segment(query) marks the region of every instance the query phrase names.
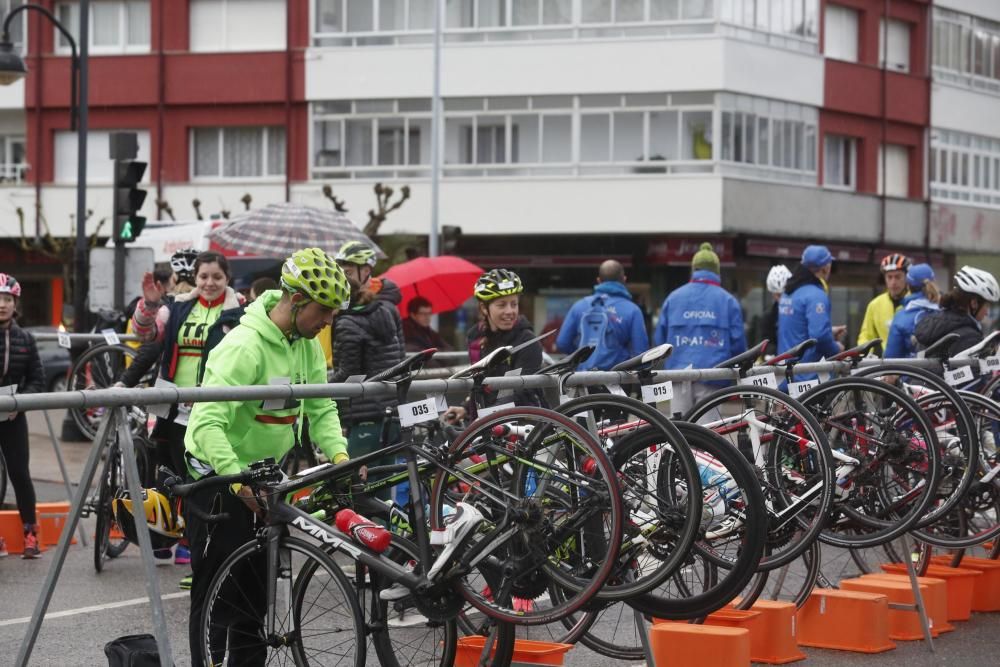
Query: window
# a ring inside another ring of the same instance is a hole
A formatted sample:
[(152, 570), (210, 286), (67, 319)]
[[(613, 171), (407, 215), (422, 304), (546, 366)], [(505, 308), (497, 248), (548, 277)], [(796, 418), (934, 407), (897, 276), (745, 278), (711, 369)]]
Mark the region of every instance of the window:
[(824, 154), (824, 185), (830, 187), (853, 190), (857, 188), (856, 172), (857, 154), (857, 140), (853, 138), (833, 135), (827, 135), (825, 139)]
[(936, 7), (934, 11), (933, 51), (934, 55), (934, 73), (936, 78), (965, 84), (975, 88), (985, 89), (1000, 94), (1000, 23)]
[[(138, 144), (137, 160), (149, 163), (150, 159), (150, 139), (148, 130), (124, 129), (120, 130), (93, 130), (88, 132), (87, 153), (87, 183), (106, 184), (113, 182), (113, 163), (109, 157), (109, 134), (114, 131), (132, 131), (137, 134)], [(75, 183), (77, 179), (78, 136), (75, 131), (59, 131), (55, 133), (54, 152), (54, 182), (59, 183)], [(147, 169), (143, 177), (143, 182), (149, 182), (151, 170)]]
[[(766, 174), (769, 168), (802, 172), (803, 176), (816, 171), (816, 130), (818, 115), (817, 110), (798, 105), (766, 100), (742, 95), (722, 94), (721, 99), (721, 148), (723, 161), (760, 167), (754, 173), (758, 175)], [(809, 182), (804, 178), (795, 180)]]
[(909, 148), (905, 146), (888, 144), (880, 147), (878, 158), (878, 192), (887, 196), (904, 198), (909, 196)]
[[(882, 67), (902, 72), (910, 72), (910, 38), (911, 28), (910, 24), (899, 20), (890, 19), (889, 21), (880, 20), (879, 45), (879, 61)], [(888, 49), (886, 49), (886, 38), (888, 42)]]
[[(936, 130), (931, 134), (930, 166), (931, 198), (973, 203), (1000, 209), (1000, 139), (991, 138), (944, 130)], [(889, 190), (892, 186), (892, 175), (891, 166), (887, 164), (889, 175)]]
[(824, 54), (829, 58), (853, 62), (858, 62), (858, 11), (849, 8), (828, 4), (825, 13), (825, 41)]
[[(149, 0), (98, 0), (90, 3), (89, 47), (91, 54), (137, 52), (148, 52), (150, 48), (150, 35), (151, 29)], [(57, 17), (74, 39), (78, 41), (79, 7), (78, 3), (62, 3), (57, 6)], [(57, 51), (69, 53), (70, 44), (61, 33), (55, 30)]]
[(192, 178), (258, 178), (284, 176), (285, 172), (285, 157), (286, 149), (285, 130), (281, 127), (228, 127), (224, 128), (196, 128), (192, 130)]
[(190, 51), (197, 52), (285, 50), (286, 41), (286, 4), (281, 0), (190, 0), (189, 22), (190, 30)]
[[(17, 51), (22, 54), (26, 53), (25, 44), (25, 31), (28, 11), (23, 11), (11, 22), (10, 31), (10, 38)], [(6, 17), (9, 12), (19, 6), (25, 4), (26, 0), (0, 0), (0, 17)]]
[(719, 0), (720, 21), (777, 34), (794, 35), (801, 37), (815, 39), (817, 35), (818, 0)]
[(23, 179), (28, 166), (25, 161), (26, 155), (26, 144), (23, 136), (0, 136), (0, 182), (9, 182), (20, 183)]

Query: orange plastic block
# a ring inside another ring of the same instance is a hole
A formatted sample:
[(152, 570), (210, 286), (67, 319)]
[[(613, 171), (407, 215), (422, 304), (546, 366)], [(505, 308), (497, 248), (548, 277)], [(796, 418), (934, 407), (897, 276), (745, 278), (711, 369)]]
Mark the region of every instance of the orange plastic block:
[[(7, 510), (5, 511), (0, 511), (0, 534), (4, 539), (9, 552), (18, 554), (23, 552), (24, 542), (24, 529), (18, 512), (14, 510)], [(44, 552), (46, 543), (44, 537), (45, 533), (44, 526), (39, 525), (37, 531), (40, 549)]]
[[(978, 558), (964, 557), (961, 562), (961, 568), (978, 571), (982, 574), (976, 581), (973, 592), (971, 611), (984, 612), (991, 612), (1000, 611), (1000, 561)], [(948, 567), (952, 561), (950, 556), (932, 557), (932, 563)]]
[(705, 619), (705, 624), (723, 627), (746, 628), (750, 633), (750, 655), (752, 661), (771, 664), (783, 664), (805, 659), (805, 655), (798, 650), (794, 637), (794, 620), (795, 608), (794, 604), (768, 601), (762, 601), (762, 605), (749, 610), (722, 609), (712, 613)]
[[(898, 581), (888, 578), (896, 575), (879, 575), (867, 575), (853, 579), (841, 580), (840, 585), (843, 590), (861, 591), (887, 595), (890, 604), (914, 604), (913, 592), (909, 581)], [(889, 615), (889, 635), (892, 640), (915, 641), (925, 638), (917, 611), (894, 609), (890, 606)], [(946, 601), (943, 595), (943, 581), (938, 580), (942, 587), (938, 589), (936, 595), (941, 598), (937, 601), (932, 600), (931, 586), (925, 583), (919, 584), (920, 591), (927, 609), (928, 619), (932, 636), (936, 636), (941, 632), (937, 627), (937, 618), (931, 615), (931, 607), (935, 608), (942, 619), (946, 618)]]
[(798, 645), (865, 653), (881, 653), (897, 647), (889, 638), (888, 597), (882, 594), (833, 589), (815, 589), (806, 603), (796, 614), (796, 638)]
[[(54, 546), (58, 544), (63, 528), (67, 524), (70, 505), (68, 501), (62, 502), (36, 503), (36, 509), (37, 521), (42, 527), (38, 540), (45, 546)], [(72, 538), (71, 543), (76, 543), (76, 539)]]
[[(921, 590), (926, 611), (931, 627), (933, 636), (955, 630), (955, 626), (948, 622), (948, 605), (947, 582), (943, 579), (926, 576), (917, 576), (917, 582)], [(860, 577), (864, 579), (870, 578), (888, 580), (906, 584), (912, 592), (912, 586), (908, 575), (903, 575), (891, 573), (874, 573)], [(926, 591), (922, 587), (926, 585), (928, 587)]]
[[(962, 568), (954, 568), (931, 564), (924, 576), (945, 580), (947, 587), (947, 621), (966, 621), (970, 619), (974, 589), (978, 578), (982, 575), (979, 571)], [(897, 574), (907, 574), (906, 567), (903, 563), (881, 564), (882, 569), (888, 573)]]
[(715, 667), (750, 667), (750, 632), (744, 628), (739, 628), (681, 623), (661, 623), (653, 626), (650, 631), (650, 643), (656, 667), (702, 667), (709, 664)]
[[(564, 665), (565, 654), (574, 646), (566, 644), (518, 639), (515, 642), (513, 659), (511, 663), (512, 667), (517, 667), (529, 665)], [(477, 667), (486, 641), (486, 637), (473, 635), (458, 639), (454, 667)]]

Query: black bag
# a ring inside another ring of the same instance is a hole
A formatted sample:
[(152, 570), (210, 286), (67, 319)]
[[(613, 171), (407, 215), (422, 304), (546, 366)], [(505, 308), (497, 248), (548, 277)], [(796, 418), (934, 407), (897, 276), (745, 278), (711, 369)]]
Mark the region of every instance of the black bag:
[(105, 645), (104, 651), (109, 661), (109, 667), (161, 667), (155, 636), (147, 634), (119, 637)]

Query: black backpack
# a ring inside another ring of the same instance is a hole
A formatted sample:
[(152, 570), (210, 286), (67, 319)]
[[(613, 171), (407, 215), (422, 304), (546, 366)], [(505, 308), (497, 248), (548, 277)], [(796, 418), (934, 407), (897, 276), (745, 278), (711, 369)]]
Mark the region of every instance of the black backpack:
[(109, 667), (161, 667), (155, 636), (148, 634), (141, 635), (132, 635), (120, 637), (106, 644), (103, 650), (109, 662)]

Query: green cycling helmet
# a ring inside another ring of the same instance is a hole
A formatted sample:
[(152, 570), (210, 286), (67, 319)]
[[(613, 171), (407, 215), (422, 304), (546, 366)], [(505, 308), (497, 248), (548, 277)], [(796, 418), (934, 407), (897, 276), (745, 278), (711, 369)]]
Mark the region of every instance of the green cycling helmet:
[(483, 274), (477, 281), (474, 288), (474, 294), (477, 299), (483, 302), (488, 302), (503, 297), (523, 293), (523, 285), (519, 275), (507, 269), (493, 269)]
[(376, 262), (376, 253), (371, 247), (364, 243), (359, 241), (350, 241), (341, 246), (334, 258), (336, 262), (341, 262), (359, 265), (367, 265), (374, 268)]
[(312, 300), (326, 307), (340, 310), (350, 302), (350, 286), (342, 268), (319, 248), (307, 248), (296, 252), (283, 263), (281, 275), (281, 285), (288, 292), (299, 291)]

